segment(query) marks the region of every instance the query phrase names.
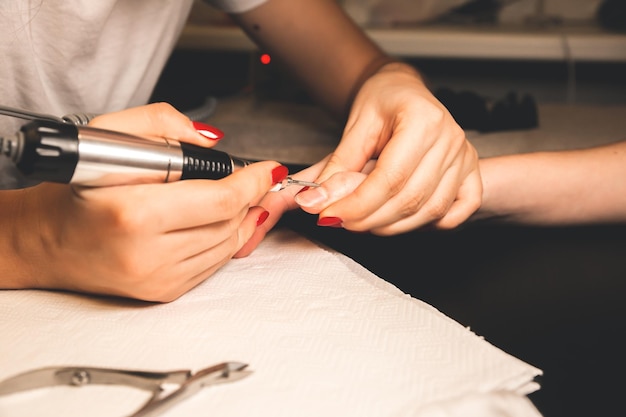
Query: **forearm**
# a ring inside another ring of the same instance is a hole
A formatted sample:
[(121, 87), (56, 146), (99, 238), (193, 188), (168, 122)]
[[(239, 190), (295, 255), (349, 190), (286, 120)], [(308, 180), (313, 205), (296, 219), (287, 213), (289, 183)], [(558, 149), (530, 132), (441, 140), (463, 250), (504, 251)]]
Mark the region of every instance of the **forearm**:
[(351, 21), (335, 0), (272, 0), (246, 13), (232, 16), (252, 39), (299, 78), (314, 98), (338, 116), (345, 116), (344, 112), (354, 86), (370, 64), (385, 55), (377, 45), (372, 42), (358, 26)]
[(510, 222), (541, 225), (555, 225), (610, 222), (626, 222), (626, 142), (614, 144), (590, 149), (555, 152), (545, 152), (509, 155), (484, 159), (480, 161), (480, 168), (483, 181), (483, 203), (475, 218), (501, 218)]

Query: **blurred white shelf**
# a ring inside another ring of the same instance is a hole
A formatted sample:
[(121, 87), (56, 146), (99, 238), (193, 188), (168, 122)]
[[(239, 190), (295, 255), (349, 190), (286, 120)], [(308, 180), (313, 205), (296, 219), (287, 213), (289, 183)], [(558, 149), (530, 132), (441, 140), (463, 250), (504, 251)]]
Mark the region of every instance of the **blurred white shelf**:
[[(425, 26), (420, 28), (400, 29), (366, 29), (367, 34), (388, 53), (392, 55), (407, 57), (539, 60), (558, 60), (626, 62), (626, 34), (608, 32), (596, 27), (519, 28), (451, 26)], [(193, 22), (185, 27), (178, 44), (178, 48), (189, 49), (233, 51), (253, 51), (257, 48), (238, 27), (225, 25), (198, 24)]]

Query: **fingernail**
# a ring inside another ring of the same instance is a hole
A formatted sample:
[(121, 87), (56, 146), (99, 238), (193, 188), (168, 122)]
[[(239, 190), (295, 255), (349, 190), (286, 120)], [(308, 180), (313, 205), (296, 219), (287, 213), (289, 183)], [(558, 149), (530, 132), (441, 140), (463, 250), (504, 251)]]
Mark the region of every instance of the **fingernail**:
[(309, 189), (307, 193), (302, 193), (303, 189), (300, 193), (296, 194), (294, 198), (297, 204), (307, 207), (315, 206), (319, 204), (324, 203), (328, 198), (326, 191), (322, 188), (313, 188)]
[(281, 183), (281, 182), (285, 180), (288, 175), (288, 169), (287, 167), (283, 165), (279, 165), (272, 170), (272, 178), (273, 184)]
[(304, 186), (303, 188), (296, 193), (296, 195), (302, 192), (309, 190), (311, 188), (308, 186)]
[(343, 223), (342, 219), (341, 219), (337, 217), (323, 217), (318, 219), (317, 224), (318, 226), (337, 227), (337, 228), (342, 227), (341, 224)]
[(258, 217), (256, 225), (257, 227), (261, 225), (266, 221), (269, 216), (269, 212), (267, 211), (263, 211)]
[(197, 132), (203, 136), (208, 139), (217, 141), (223, 138), (224, 134), (223, 132), (215, 127), (201, 122), (193, 121), (193, 125)]

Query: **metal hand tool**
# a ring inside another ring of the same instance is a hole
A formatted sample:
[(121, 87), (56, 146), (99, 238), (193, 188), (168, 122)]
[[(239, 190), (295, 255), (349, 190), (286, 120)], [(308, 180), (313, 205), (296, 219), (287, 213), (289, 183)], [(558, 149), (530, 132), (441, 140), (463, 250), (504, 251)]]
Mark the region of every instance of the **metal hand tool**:
[[(235, 362), (225, 362), (206, 368), (194, 373), (189, 370), (179, 370), (167, 372), (156, 372), (132, 370), (85, 367), (48, 367), (25, 372), (14, 376), (0, 382), (0, 396), (46, 387), (67, 385), (78, 387), (88, 385), (122, 385), (149, 391), (153, 394), (146, 403), (128, 417), (149, 417), (158, 415), (197, 393), (204, 387), (222, 383), (237, 381), (249, 375), (252, 371), (246, 370), (247, 364)], [(179, 386), (173, 390), (166, 391), (165, 385), (173, 385)]]
[(276, 184), (270, 191), (279, 191), (284, 189), (287, 187), (292, 185), (304, 187), (318, 187), (321, 185), (318, 183), (300, 180), (295, 179), (290, 176), (286, 178), (280, 183)]

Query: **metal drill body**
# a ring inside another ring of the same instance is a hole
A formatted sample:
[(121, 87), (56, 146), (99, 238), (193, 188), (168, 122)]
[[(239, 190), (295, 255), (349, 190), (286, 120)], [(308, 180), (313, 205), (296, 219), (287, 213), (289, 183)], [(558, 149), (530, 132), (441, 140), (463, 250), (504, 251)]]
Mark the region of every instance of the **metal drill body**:
[(249, 164), (249, 161), (232, 157), (226, 153), (172, 140), (160, 139), (152, 140), (114, 131), (43, 120), (37, 120), (25, 124), (15, 136), (0, 139), (0, 149), (3, 155), (9, 157), (26, 177), (36, 180), (77, 184), (88, 186), (103, 186), (148, 183), (169, 182), (184, 179), (220, 179)]

